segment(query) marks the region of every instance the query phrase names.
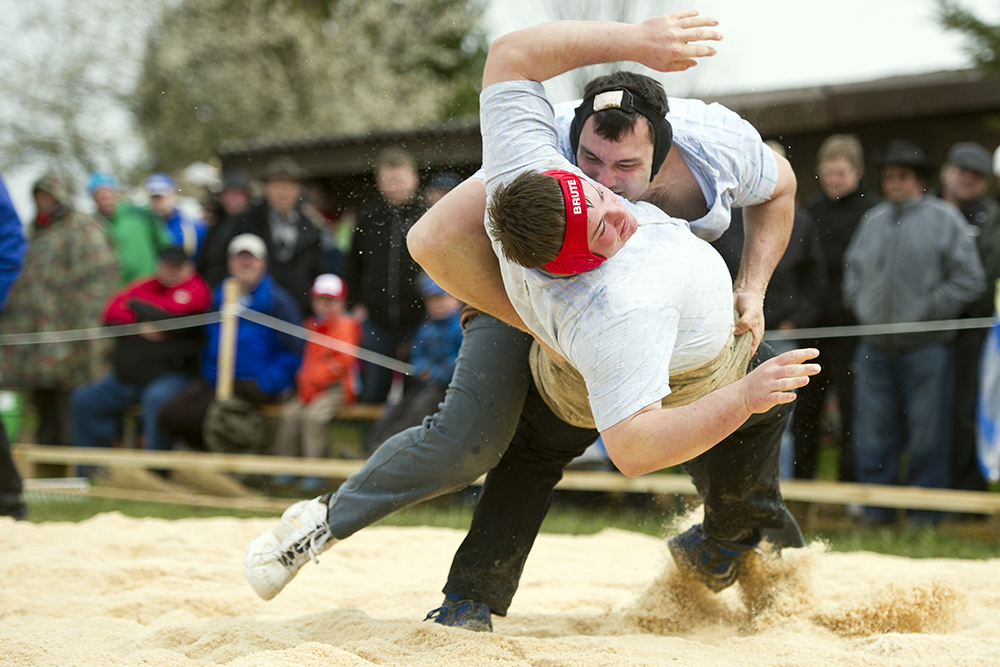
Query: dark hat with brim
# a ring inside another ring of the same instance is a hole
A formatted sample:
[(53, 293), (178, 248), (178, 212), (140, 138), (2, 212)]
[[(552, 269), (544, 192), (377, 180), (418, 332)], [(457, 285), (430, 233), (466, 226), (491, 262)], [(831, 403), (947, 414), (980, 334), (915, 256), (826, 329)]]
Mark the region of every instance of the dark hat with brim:
[(186, 253), (182, 247), (178, 245), (172, 245), (164, 248), (159, 254), (159, 260), (165, 262), (173, 264), (180, 264), (188, 260), (188, 258)]
[(912, 141), (905, 139), (896, 139), (891, 141), (885, 151), (876, 156), (875, 160), (878, 167), (895, 166), (911, 167), (921, 174), (926, 176), (933, 172), (934, 166), (927, 158), (922, 149)]
[(222, 190), (234, 189), (249, 193), (251, 188), (251, 182), (249, 176), (243, 170), (234, 170), (225, 173), (222, 186)]
[(301, 182), (309, 176), (308, 172), (297, 164), (291, 157), (283, 156), (272, 161), (265, 169), (261, 177), (265, 181), (277, 180), (281, 179), (297, 181)]

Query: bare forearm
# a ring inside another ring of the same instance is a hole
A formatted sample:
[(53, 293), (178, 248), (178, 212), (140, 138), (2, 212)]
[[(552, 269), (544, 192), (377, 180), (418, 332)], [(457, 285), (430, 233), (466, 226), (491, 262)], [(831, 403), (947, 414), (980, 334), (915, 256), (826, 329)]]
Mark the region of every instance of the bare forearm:
[(505, 291), (497, 259), (484, 228), (484, 216), (486, 201), (485, 184), (479, 179), (468, 179), (450, 192), (421, 217), (407, 235), (407, 244), (412, 257), (437, 284), (456, 298), (494, 316), (516, 328), (526, 331), (525, 325), (514, 309)]
[(739, 404), (740, 391), (736, 383), (723, 388), (685, 406), (663, 409), (656, 407), (633, 415), (627, 424), (618, 424), (602, 434), (609, 456), (623, 474), (632, 477), (667, 468), (683, 463), (703, 453), (732, 433), (751, 415), (750, 411)]
[(779, 171), (779, 178), (775, 191), (769, 200), (761, 204), (744, 208), (744, 244), (740, 268), (734, 283), (734, 290), (747, 289), (764, 294), (769, 281), (788, 244), (794, 221), (796, 183), (794, 175), (786, 159), (776, 155)]
[(604, 21), (563, 21), (538, 25), (502, 36), (491, 45), (484, 71), (483, 87), (502, 81), (517, 80), (544, 81), (570, 70), (593, 64), (623, 61), (638, 62), (658, 71), (681, 71), (696, 64), (694, 58), (712, 55), (716, 52), (710, 47), (687, 43), (696, 40), (721, 39), (721, 34), (706, 27), (718, 24), (714, 19), (697, 17), (697, 11), (685, 11), (648, 20), (636, 25)]
[(819, 364), (806, 363), (818, 355), (818, 350), (810, 348), (790, 351), (768, 360), (742, 379), (716, 390), (685, 406), (662, 409), (657, 403), (647, 406), (602, 433), (604, 444), (612, 460), (623, 473), (632, 477), (679, 464), (698, 456), (731, 434), (744, 423), (751, 414), (766, 412), (777, 405), (795, 400), (794, 390), (807, 384), (810, 377), (820, 371)]

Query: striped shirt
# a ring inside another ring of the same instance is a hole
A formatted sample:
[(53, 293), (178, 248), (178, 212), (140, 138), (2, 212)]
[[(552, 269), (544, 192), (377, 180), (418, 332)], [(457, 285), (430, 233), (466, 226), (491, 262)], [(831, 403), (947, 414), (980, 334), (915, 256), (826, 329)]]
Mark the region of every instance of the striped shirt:
[[(636, 233), (613, 258), (592, 271), (569, 277), (556, 277), (506, 261), (494, 239), (505, 287), (513, 305), (530, 330), (569, 361), (584, 376), (597, 428), (603, 431), (670, 393), (669, 374), (697, 367), (715, 358), (725, 345), (732, 327), (732, 284), (725, 264), (713, 248), (692, 234), (686, 222), (671, 218), (650, 204), (624, 202), (636, 214), (639, 224)], [(558, 150), (553, 111), (539, 82), (509, 81), (492, 85), (481, 93), (481, 120), (487, 193), (528, 170), (567, 169), (586, 177)]]

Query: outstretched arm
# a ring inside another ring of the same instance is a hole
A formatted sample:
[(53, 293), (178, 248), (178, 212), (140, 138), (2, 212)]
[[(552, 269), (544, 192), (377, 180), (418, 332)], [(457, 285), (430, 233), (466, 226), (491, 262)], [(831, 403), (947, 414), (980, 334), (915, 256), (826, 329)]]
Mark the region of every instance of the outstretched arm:
[(673, 466), (689, 460), (706, 451), (732, 433), (753, 414), (766, 412), (775, 406), (795, 399), (794, 389), (804, 386), (821, 369), (818, 364), (805, 362), (818, 356), (818, 349), (793, 350), (768, 360), (740, 380), (719, 389), (687, 405), (673, 408), (661, 408), (659, 403), (652, 404), (602, 432), (602, 438), (611, 459), (623, 474), (632, 477)]
[(613, 62), (633, 61), (660, 72), (683, 71), (697, 64), (696, 58), (715, 55), (715, 48), (691, 42), (722, 39), (722, 34), (710, 27), (718, 24), (716, 19), (698, 16), (698, 10), (686, 10), (649, 19), (639, 24), (629, 24), (604, 21), (564, 21), (542, 24), (501, 36), (491, 46), (484, 69), (483, 88), (500, 81), (521, 80), (543, 81), (583, 66)]
[(767, 201), (754, 206), (748, 206), (743, 209), (744, 223), (744, 244), (740, 266), (734, 285), (734, 306), (739, 316), (733, 332), (737, 335), (752, 330), (753, 341), (751, 354), (755, 352), (761, 341), (764, 331), (763, 305), (766, 288), (774, 270), (783, 255), (789, 240), (794, 221), (796, 182), (793, 170), (787, 160), (780, 155), (774, 154), (778, 167), (778, 180), (774, 191)]
[[(693, 10), (658, 17), (636, 25), (607, 22), (558, 22), (533, 27), (498, 38), (491, 47), (484, 72), (483, 86), (506, 80), (544, 80), (578, 67), (594, 63), (633, 60), (662, 71), (679, 71), (693, 66), (697, 57), (714, 55), (715, 49), (689, 42), (721, 38), (721, 34), (709, 27), (718, 24), (715, 19), (699, 17)], [(408, 232), (407, 243), (412, 257), (442, 288), (458, 298), (522, 330), (527, 329), (511, 305), (503, 286), (498, 263), (484, 228), (486, 194), (484, 182), (470, 178), (432, 207)]]

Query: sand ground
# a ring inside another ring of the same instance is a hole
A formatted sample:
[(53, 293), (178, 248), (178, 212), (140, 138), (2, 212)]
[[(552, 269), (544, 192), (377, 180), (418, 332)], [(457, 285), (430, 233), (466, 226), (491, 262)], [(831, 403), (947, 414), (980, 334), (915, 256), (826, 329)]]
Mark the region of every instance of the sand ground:
[(310, 565), (272, 602), (260, 601), (246, 584), (241, 569), (242, 550), (250, 538), (275, 524), (273, 519), (133, 519), (111, 512), (78, 524), (0, 521), (0, 664), (5, 666), (164, 666), (226, 665), (233, 667), (396, 665), (496, 665), (554, 667), (669, 665), (897, 666), (934, 665), (1000, 666), (1000, 561), (916, 560), (865, 553), (833, 554), (817, 543), (774, 560), (751, 559), (741, 573), (741, 583), (716, 596), (678, 575), (661, 539), (611, 529), (592, 536), (540, 535), (508, 617), (495, 619), (494, 634), (477, 634), (422, 622), (424, 615), (438, 603), (451, 558), (464, 533), (433, 528), (370, 528), (344, 541)]

